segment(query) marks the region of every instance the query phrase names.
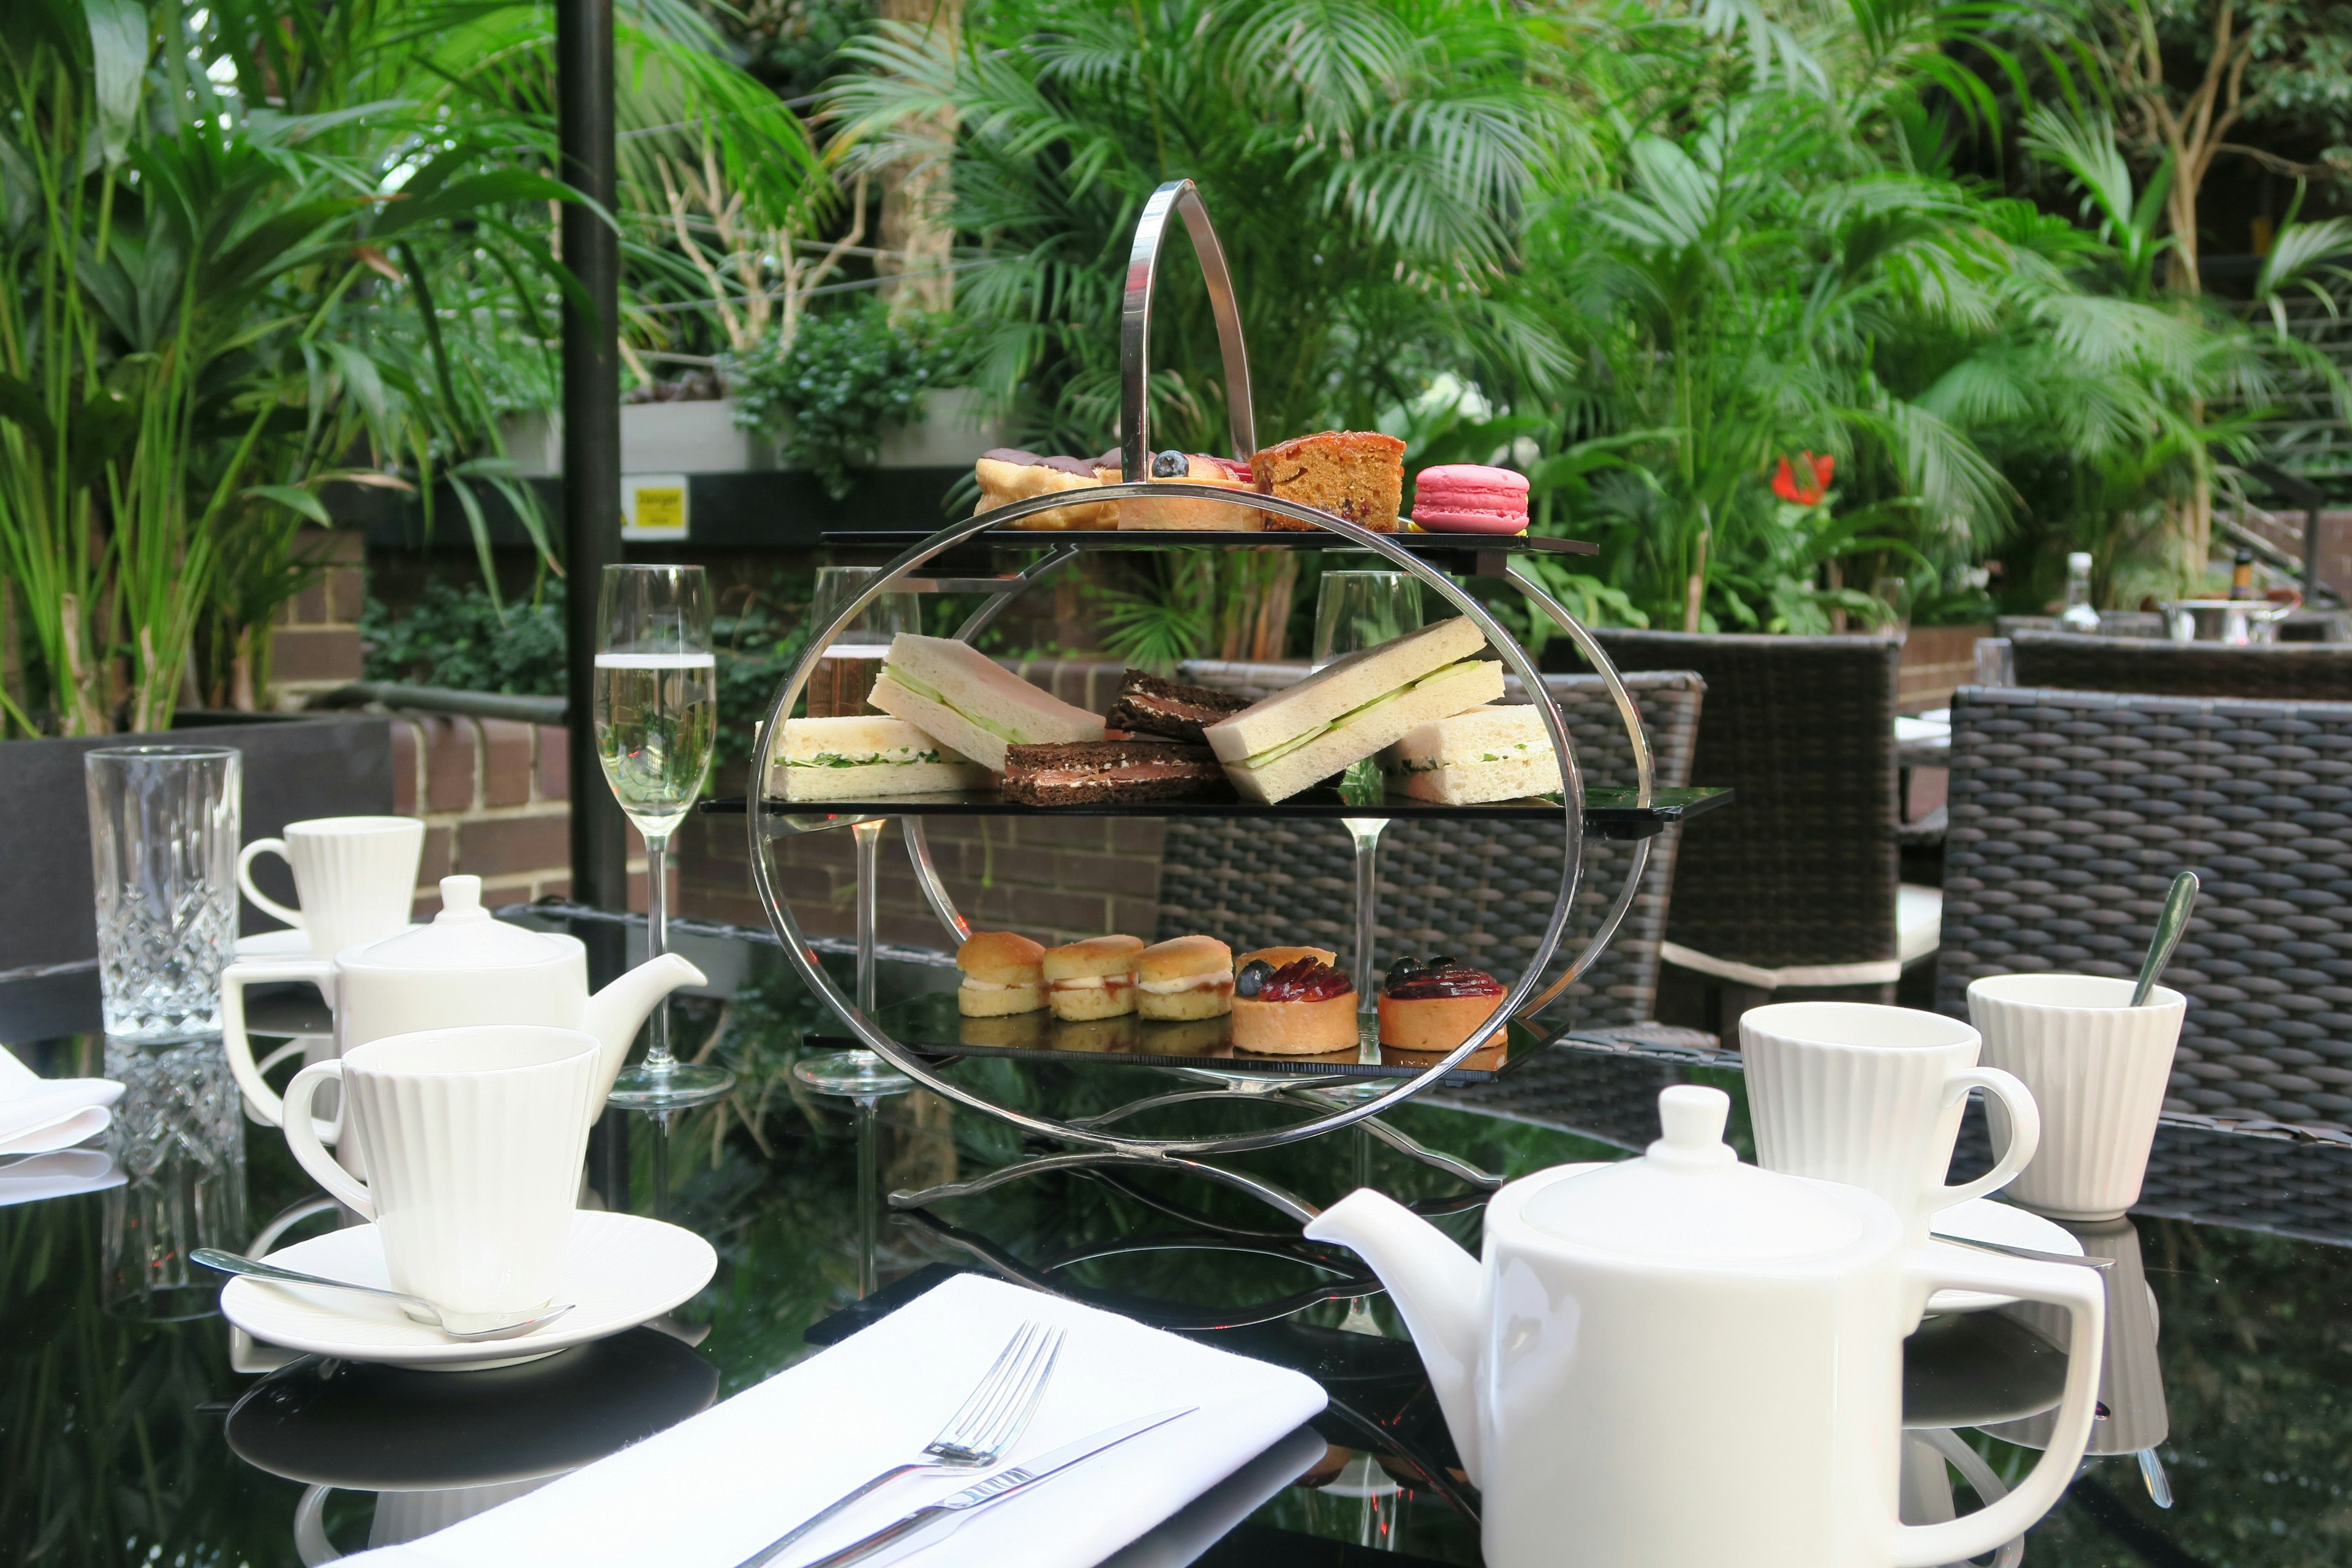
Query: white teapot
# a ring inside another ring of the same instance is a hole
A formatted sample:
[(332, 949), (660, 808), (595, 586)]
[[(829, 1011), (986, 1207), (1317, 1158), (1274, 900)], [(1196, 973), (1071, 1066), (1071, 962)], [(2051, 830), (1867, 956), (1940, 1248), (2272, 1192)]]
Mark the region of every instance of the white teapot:
[[(453, 876), (440, 879), (443, 909), (431, 923), (345, 949), (329, 959), (239, 960), (226, 966), (222, 982), (222, 1030), (229, 1064), (250, 1109), (273, 1127), (282, 1122), (282, 1103), (262, 1075), (271, 1061), (256, 1063), (245, 1024), (245, 987), (250, 984), (301, 980), (317, 985), (334, 1016), (334, 1054), (390, 1035), (477, 1025), (527, 1024), (577, 1029), (596, 1037), (604, 1047), (593, 1104), (600, 1110), (640, 1026), (656, 1004), (681, 985), (707, 984), (706, 975), (684, 958), (669, 952), (630, 970), (592, 995), (588, 988), (585, 946), (572, 936), (534, 931), (494, 919), (481, 905), (478, 877)], [(334, 1142), (337, 1125), (313, 1119), (320, 1142)]]
[[(1730, 1101), (1719, 1089), (1676, 1085), (1659, 1098), (1664, 1136), (1637, 1160), (1547, 1170), (1503, 1187), (1486, 1207), (1483, 1263), (1411, 1211), (1369, 1188), (1351, 1194), (1306, 1226), (1307, 1237), (1349, 1247), (1377, 1271), (1409, 1326), (1471, 1480), (1483, 1490), (1483, 1552), (1489, 1568), (1914, 1568), (1960, 1562), (2019, 1536), (2055, 1503), (2082, 1458), (2093, 1419), (2103, 1327), (2104, 1289), (2093, 1270), (1982, 1255), (1962, 1262), (1908, 1249), (1893, 1207), (1862, 1189), (1744, 1166), (1720, 1140)], [(2065, 1388), (2047, 1452), (2008, 1497), (1958, 1520), (1908, 1527), (1898, 1521), (1903, 1346), (1933, 1291), (1951, 1287), (2063, 1304), (2072, 1315)]]

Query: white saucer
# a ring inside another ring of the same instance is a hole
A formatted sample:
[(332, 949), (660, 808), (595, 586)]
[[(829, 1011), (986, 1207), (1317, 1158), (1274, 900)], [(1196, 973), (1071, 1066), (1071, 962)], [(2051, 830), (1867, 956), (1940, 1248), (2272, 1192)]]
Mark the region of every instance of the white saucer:
[[(576, 1214), (557, 1300), (573, 1302), (573, 1310), (551, 1324), (518, 1338), (475, 1343), (457, 1342), (404, 1317), (393, 1302), (350, 1294), (235, 1278), (222, 1289), (222, 1314), (257, 1341), (321, 1356), (427, 1370), (465, 1371), (515, 1364), (630, 1329), (668, 1311), (700, 1290), (716, 1271), (717, 1255), (707, 1241), (688, 1230), (642, 1216), (583, 1210)], [(379, 1237), (373, 1225), (338, 1230), (268, 1254), (268, 1260), (292, 1269), (370, 1285), (389, 1285)]]
[[(1990, 1241), (2075, 1257), (2085, 1255), (2081, 1241), (2054, 1222), (2015, 1206), (1980, 1198), (1937, 1212), (1930, 1224), (1933, 1230), (1976, 1240)], [(1927, 1305), (1929, 1313), (1953, 1313), (1977, 1311), (2014, 1303), (2016, 1297), (1972, 1290), (1948, 1289), (1937, 1292)], [(1968, 1248), (1930, 1241), (1930, 1249), (1946, 1259), (1957, 1261), (1987, 1256)]]
[[(237, 937), (234, 945), (234, 956), (239, 959), (270, 959), (306, 958), (312, 955), (307, 933), (297, 928), (287, 927)], [(418, 929), (413, 921), (408, 929)]]

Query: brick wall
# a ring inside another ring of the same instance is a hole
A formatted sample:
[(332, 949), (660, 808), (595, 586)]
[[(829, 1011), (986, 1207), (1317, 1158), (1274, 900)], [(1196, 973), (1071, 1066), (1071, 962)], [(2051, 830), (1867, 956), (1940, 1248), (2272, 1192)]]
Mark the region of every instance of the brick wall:
[[(421, 817), (428, 825), (415, 905), (421, 918), (439, 909), (438, 879), (452, 873), (481, 876), (486, 904), (505, 904), (570, 893), (569, 786), (565, 729), (501, 720), (400, 712), (394, 714), (394, 813)], [(646, 870), (643, 841), (630, 829), (630, 909), (645, 909)], [(675, 910), (677, 879), (671, 878)]]
[(363, 596), (364, 537), (359, 531), (304, 531), (298, 535), (298, 547), (330, 562), (321, 578), (279, 609), (272, 626), (268, 706), (284, 711), (300, 709), (311, 696), (362, 679), (363, 660), (358, 623)]
[[(935, 816), (925, 819), (931, 854), (961, 912), (978, 929), (1013, 929), (1049, 943), (1119, 931), (1151, 940), (1157, 924), (1162, 825), (1158, 819), (1077, 818), (1042, 820)], [(756, 926), (767, 923), (750, 880), (746, 828), (740, 817), (696, 817), (679, 832), (680, 912)], [(788, 837), (777, 846), (780, 879), (804, 930), (811, 936), (855, 935), (855, 851), (851, 833), (845, 828)], [(945, 948), (949, 935), (922, 896), (896, 825), (885, 828), (877, 885), (878, 931), (882, 942), (914, 947)], [(1084, 710), (1103, 713), (1115, 699), (1121, 665), (1076, 660), (1037, 660), (1013, 666), (1023, 677)], [(741, 794), (746, 775), (740, 766), (732, 777), (714, 783), (713, 793)]]

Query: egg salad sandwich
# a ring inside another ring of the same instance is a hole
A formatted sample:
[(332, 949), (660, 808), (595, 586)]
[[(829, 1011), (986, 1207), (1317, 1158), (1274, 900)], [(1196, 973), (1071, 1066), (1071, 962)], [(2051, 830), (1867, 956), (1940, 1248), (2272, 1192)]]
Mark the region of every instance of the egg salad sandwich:
[(1276, 803), (1380, 752), (1418, 726), (1501, 698), (1503, 691), (1502, 666), (1473, 657), (1485, 647), (1485, 634), (1467, 617), (1454, 617), (1344, 657), (1301, 681), (1202, 731), (1235, 790), (1246, 800)]
[(913, 725), (897, 718), (869, 715), (787, 720), (781, 766), (785, 799), (795, 801), (855, 800), (987, 788), (992, 780), (989, 772)]
[(894, 638), (868, 701), (996, 773), (1004, 772), (1008, 746), (1103, 740), (1103, 720), (1059, 700), (1023, 679), (962, 641), (901, 633)]
[(1531, 703), (1507, 706), (1483, 706), (1415, 727), (1381, 754), (1381, 765), (1391, 789), (1417, 799), (1457, 805), (1512, 800), (1559, 791), (1563, 787), (1559, 762), (1538, 709)]

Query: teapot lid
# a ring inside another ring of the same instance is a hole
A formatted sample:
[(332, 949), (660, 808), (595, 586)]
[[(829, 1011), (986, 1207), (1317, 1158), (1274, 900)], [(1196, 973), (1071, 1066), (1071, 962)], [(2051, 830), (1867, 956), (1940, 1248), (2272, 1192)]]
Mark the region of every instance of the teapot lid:
[(1859, 1199), (1884, 1200), (1741, 1163), (1722, 1138), (1731, 1101), (1722, 1090), (1692, 1084), (1663, 1089), (1659, 1101), (1663, 1134), (1642, 1156), (1559, 1180), (1530, 1195), (1520, 1214), (1529, 1228), (1562, 1243), (1661, 1261), (1735, 1265), (1809, 1258), (1840, 1251), (1863, 1239), (1871, 1226)]
[(480, 970), (535, 966), (565, 957), (565, 944), (555, 938), (495, 919), (481, 904), (481, 879), (478, 876), (453, 875), (439, 879), (443, 908), (430, 923), (415, 926), (357, 949), (354, 958), (371, 967), (426, 970)]

